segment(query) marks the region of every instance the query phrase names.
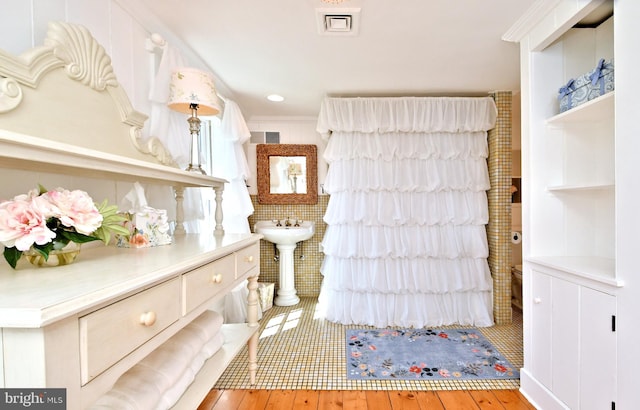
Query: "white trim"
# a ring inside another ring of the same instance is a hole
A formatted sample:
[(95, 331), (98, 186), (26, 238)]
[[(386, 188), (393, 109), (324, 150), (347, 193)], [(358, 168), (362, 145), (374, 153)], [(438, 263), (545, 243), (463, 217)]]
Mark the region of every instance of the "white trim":
[(555, 8), (561, 0), (537, 0), (505, 33), (501, 38), (503, 41), (518, 42), (528, 34), (540, 21), (540, 20)]

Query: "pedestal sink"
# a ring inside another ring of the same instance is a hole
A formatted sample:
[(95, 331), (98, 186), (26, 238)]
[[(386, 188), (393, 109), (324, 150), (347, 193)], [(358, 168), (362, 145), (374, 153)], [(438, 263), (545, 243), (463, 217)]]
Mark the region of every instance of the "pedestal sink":
[(297, 243), (311, 238), (315, 232), (315, 226), (313, 222), (307, 221), (296, 223), (296, 221), (260, 221), (255, 224), (254, 231), (263, 235), (265, 240), (274, 243), (279, 251), (279, 288), (274, 303), (279, 306), (292, 306), (298, 304), (300, 300), (295, 289), (294, 268), (294, 261), (293, 256)]

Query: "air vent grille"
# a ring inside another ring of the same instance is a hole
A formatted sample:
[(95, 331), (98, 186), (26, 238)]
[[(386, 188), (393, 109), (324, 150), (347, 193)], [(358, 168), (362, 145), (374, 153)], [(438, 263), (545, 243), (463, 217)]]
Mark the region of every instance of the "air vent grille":
[(360, 8), (335, 8), (331, 9), (323, 8), (317, 8), (316, 13), (317, 27), (320, 35), (357, 35), (359, 30)]
[(352, 15), (325, 15), (325, 30), (331, 32), (347, 32), (351, 31), (352, 27)]

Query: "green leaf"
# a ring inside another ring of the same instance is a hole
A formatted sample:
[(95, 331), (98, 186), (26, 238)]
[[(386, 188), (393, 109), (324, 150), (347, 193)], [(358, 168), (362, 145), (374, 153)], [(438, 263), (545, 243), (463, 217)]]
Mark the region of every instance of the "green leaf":
[(70, 240), (71, 242), (80, 243), (85, 243), (97, 240), (99, 240), (100, 239), (92, 236), (88, 236), (77, 232), (62, 230), (63, 231), (59, 231), (60, 236), (61, 236), (66, 239), (68, 239), (67, 244)]
[(101, 203), (96, 205), (97, 209), (103, 217), (102, 226), (91, 234), (96, 238), (103, 241), (105, 244), (109, 244), (112, 235), (119, 234), (128, 237), (130, 233), (128, 229), (123, 226), (126, 221), (128, 220), (126, 216), (118, 213), (118, 207), (115, 205), (109, 205), (106, 199)]
[(22, 251), (19, 251), (17, 248), (13, 247), (5, 247), (3, 254), (4, 254), (5, 259), (13, 269), (15, 269), (18, 261), (22, 255)]

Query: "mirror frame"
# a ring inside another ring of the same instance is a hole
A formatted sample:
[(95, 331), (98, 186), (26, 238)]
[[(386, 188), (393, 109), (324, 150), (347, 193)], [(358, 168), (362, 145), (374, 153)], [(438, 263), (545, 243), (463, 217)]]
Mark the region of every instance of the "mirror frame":
[[(293, 204), (317, 204), (318, 199), (317, 174), (317, 149), (316, 145), (296, 144), (259, 144), (256, 146), (257, 168), (258, 200), (259, 204), (280, 204), (284, 205)], [(270, 191), (270, 173), (269, 156), (294, 156), (299, 157), (304, 156), (306, 159), (306, 170), (307, 190), (307, 194), (272, 194)]]

